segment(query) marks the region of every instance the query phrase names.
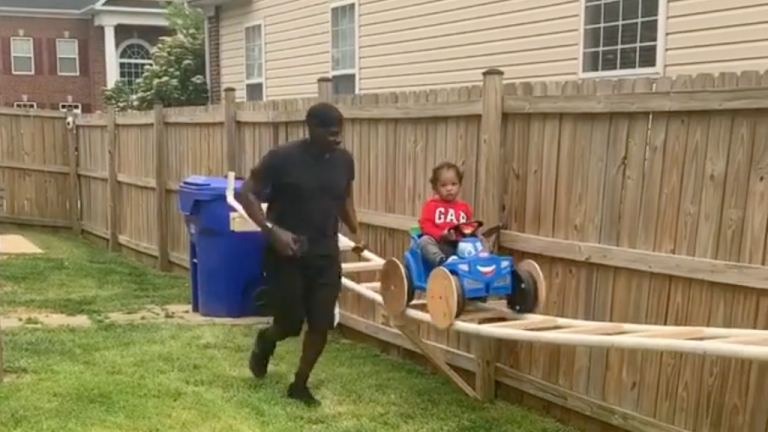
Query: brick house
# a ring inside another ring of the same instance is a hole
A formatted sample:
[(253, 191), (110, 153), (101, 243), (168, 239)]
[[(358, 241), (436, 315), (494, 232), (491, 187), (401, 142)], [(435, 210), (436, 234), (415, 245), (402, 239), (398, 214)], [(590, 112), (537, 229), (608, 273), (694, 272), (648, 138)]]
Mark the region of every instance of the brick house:
[(0, 6), (0, 106), (33, 109), (78, 110), (85, 112), (101, 110), (101, 89), (112, 85), (118, 80), (136, 80), (143, 72), (143, 68), (150, 63), (150, 49), (160, 37), (168, 33), (167, 25), (160, 2), (156, 0), (3, 0)]

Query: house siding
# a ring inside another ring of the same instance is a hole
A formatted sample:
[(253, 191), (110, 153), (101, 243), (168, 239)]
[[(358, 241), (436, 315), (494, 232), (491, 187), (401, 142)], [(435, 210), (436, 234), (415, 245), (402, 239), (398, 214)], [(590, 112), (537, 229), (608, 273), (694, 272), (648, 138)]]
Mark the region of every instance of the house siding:
[(460, 0), (393, 0), (380, 2), (362, 0), (360, 14), (360, 46), (361, 90), (366, 91), (385, 91), (401, 89), (477, 84), (481, 70), (494, 67), (504, 71), (506, 78), (522, 80), (545, 79), (562, 79), (575, 77), (577, 71), (579, 42), (579, 0), (475, 0), (471, 2)]
[(666, 75), (729, 72), (739, 72), (747, 70), (768, 70), (768, 0), (669, 0), (667, 31)]
[[(560, 80), (578, 78), (581, 1), (577, 0), (473, 0), (359, 0), (359, 68), (361, 93), (478, 84), (481, 71), (490, 67), (503, 69), (506, 80)], [(221, 63), (223, 87), (236, 87), (238, 98), (243, 97), (243, 24), (263, 19), (265, 24), (266, 98), (302, 97), (316, 94), (316, 78), (329, 74), (329, 0), (259, 0), (247, 5), (223, 7), (221, 23)], [(768, 0), (669, 0), (664, 71), (666, 75), (729, 72), (768, 68)]]
[(232, 87), (236, 89), (236, 98), (244, 99), (243, 26), (259, 20), (265, 21), (266, 98), (304, 97), (316, 94), (317, 88), (316, 81), (318, 77), (328, 74), (330, 66), (328, 24), (329, 0), (261, 0), (249, 6), (223, 8), (221, 14), (221, 79), (223, 88)]

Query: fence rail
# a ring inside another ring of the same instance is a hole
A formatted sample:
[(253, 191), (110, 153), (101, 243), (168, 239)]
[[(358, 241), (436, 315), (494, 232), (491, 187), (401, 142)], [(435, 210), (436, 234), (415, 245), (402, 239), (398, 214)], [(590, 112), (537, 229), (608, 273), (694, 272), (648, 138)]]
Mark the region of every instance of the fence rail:
[[(223, 175), (230, 169), (242, 174), (274, 145), (304, 136), (304, 111), (316, 101), (335, 101), (345, 115), (344, 141), (355, 157), (358, 175), (354, 191), (368, 244), (381, 256), (400, 256), (408, 244), (408, 232), (430, 192), (427, 180), (430, 168), (446, 159), (459, 163), (466, 172), (462, 195), (487, 223), (504, 223), (499, 246), (510, 255), (537, 259), (549, 281), (549, 297), (543, 313), (574, 318), (622, 322), (768, 329), (768, 73), (710, 74), (672, 78), (502, 84), (502, 74), (492, 69), (484, 74), (482, 86), (346, 97), (332, 96), (328, 79), (318, 80), (318, 98), (236, 104), (233, 91), (225, 91), (224, 105), (126, 114), (112, 112), (79, 116), (73, 129), (66, 129), (65, 113), (0, 109), (0, 185), (5, 191), (0, 221), (65, 227), (102, 240), (110, 249), (150, 258), (161, 270), (187, 266), (188, 238), (182, 218), (175, 209), (179, 181), (190, 174)], [(768, 364), (679, 354), (583, 348), (505, 342), (497, 360), (497, 379), (526, 393), (526, 404), (548, 403), (550, 414), (582, 427), (587, 415), (626, 431), (725, 431), (768, 432), (768, 411), (760, 400), (768, 400)], [(349, 292), (342, 297), (344, 325), (407, 350), (413, 347), (388, 325), (381, 308)], [(422, 336), (447, 348), (444, 352), (451, 363), (470, 372), (476, 370), (472, 337), (423, 327)]]

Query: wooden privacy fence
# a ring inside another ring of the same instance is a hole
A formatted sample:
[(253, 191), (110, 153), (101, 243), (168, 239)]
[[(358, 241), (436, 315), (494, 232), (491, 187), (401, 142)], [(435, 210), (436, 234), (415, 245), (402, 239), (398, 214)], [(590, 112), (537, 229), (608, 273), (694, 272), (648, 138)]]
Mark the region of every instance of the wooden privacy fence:
[[(189, 174), (222, 175), (230, 168), (242, 175), (273, 145), (303, 136), (304, 111), (318, 100), (335, 101), (345, 113), (344, 140), (357, 162), (356, 200), (368, 243), (379, 256), (400, 256), (408, 244), (408, 230), (430, 192), (427, 181), (431, 168), (442, 160), (456, 161), (467, 171), (462, 194), (486, 223), (504, 223), (500, 246), (518, 258), (529, 256), (540, 262), (550, 285), (544, 314), (604, 321), (768, 329), (768, 75), (755, 72), (674, 78), (503, 84), (500, 71), (486, 71), (482, 86), (335, 98), (326, 79), (319, 80), (318, 98), (235, 104), (232, 91), (226, 91), (223, 106), (181, 109), (158, 109), (149, 113), (84, 115), (68, 131), (63, 113), (0, 111), (0, 182), (6, 189), (4, 221), (72, 227), (78, 232), (105, 239), (113, 250), (131, 250), (153, 258), (161, 269), (187, 265), (188, 239), (182, 218), (176, 210), (177, 184)], [(625, 431), (725, 431), (768, 432), (768, 377), (768, 364), (677, 354), (566, 347), (526, 343), (504, 343), (497, 360), (496, 379), (525, 393), (517, 399), (533, 405), (546, 403), (552, 416), (585, 427), (588, 416)], [(343, 325), (408, 350), (414, 348), (387, 324), (381, 308), (347, 292), (342, 297)], [(478, 370), (470, 337), (425, 327), (420, 330), (427, 339), (450, 348), (442, 351), (451, 364), (471, 372)]]

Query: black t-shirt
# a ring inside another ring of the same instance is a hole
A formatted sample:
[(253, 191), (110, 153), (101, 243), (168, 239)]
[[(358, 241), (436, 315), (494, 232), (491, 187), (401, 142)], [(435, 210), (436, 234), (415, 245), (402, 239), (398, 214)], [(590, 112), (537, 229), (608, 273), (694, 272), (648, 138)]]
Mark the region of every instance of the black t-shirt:
[(340, 213), (344, 207), (348, 191), (352, 186), (355, 175), (354, 161), (351, 154), (344, 148), (335, 148), (327, 152), (322, 152), (313, 147), (307, 140), (299, 140), (282, 145), (269, 151), (252, 170), (251, 175), (259, 186), (267, 195), (267, 218), (275, 224), (297, 235), (305, 236), (308, 241), (308, 253), (338, 253), (338, 242), (337, 238)]

